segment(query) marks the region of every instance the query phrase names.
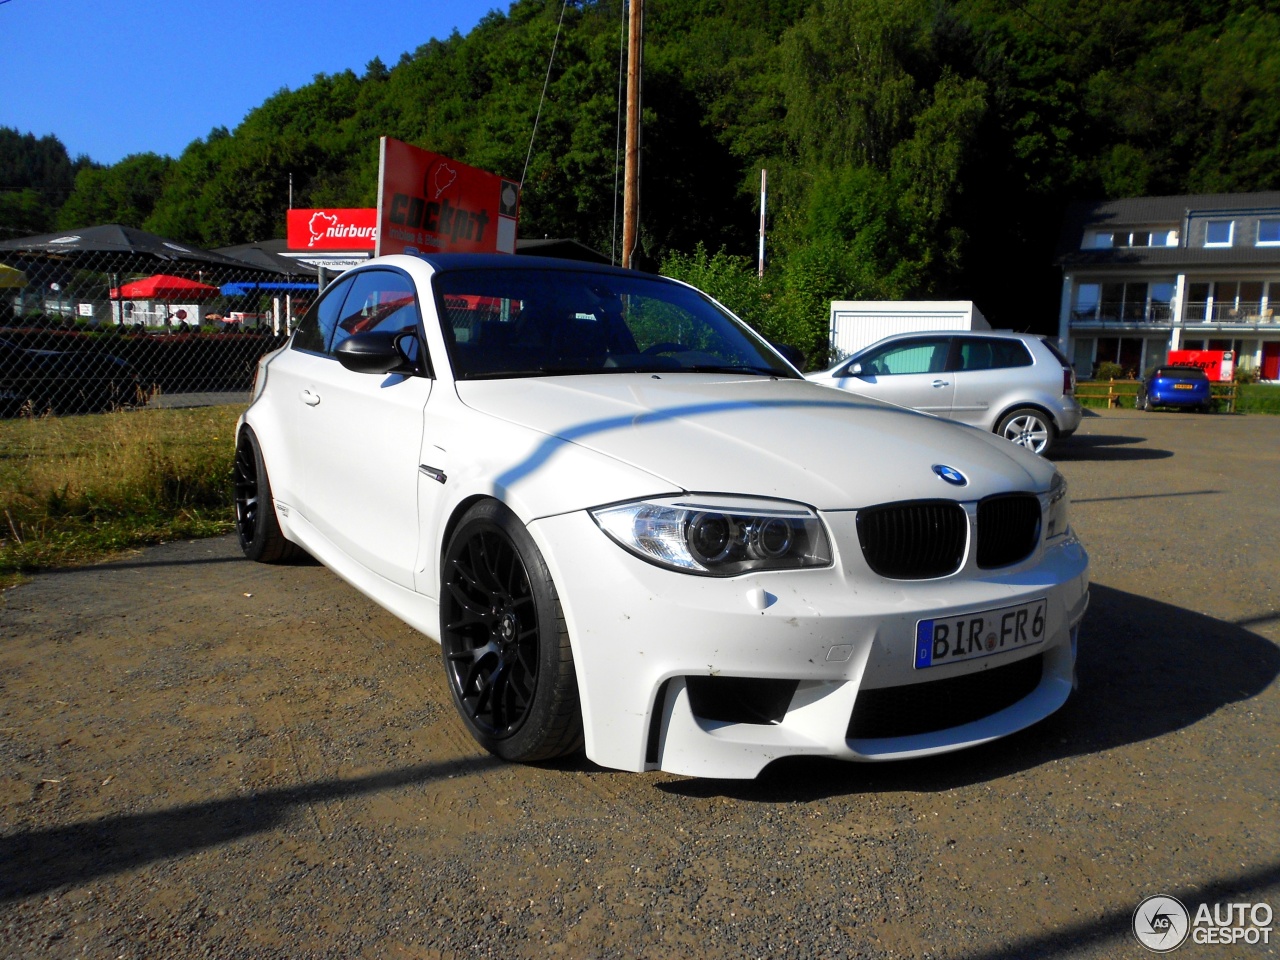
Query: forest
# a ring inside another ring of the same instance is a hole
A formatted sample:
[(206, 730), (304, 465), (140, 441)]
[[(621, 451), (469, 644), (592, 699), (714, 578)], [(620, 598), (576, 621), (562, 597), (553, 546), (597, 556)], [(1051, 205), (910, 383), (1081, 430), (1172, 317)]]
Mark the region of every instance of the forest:
[[(811, 364), (824, 360), (829, 299), (957, 298), (974, 300), (995, 327), (1055, 330), (1060, 274), (1053, 261), (1063, 212), (1074, 200), (1277, 189), (1280, 179), (1280, 3), (1261, 0), (650, 0), (646, 3), (639, 266), (692, 280), (764, 332), (807, 350)], [(516, 0), (469, 31), (422, 44), (389, 66), (380, 61), (275, 93), (232, 129), (218, 127), (174, 158), (140, 153), (108, 166), (69, 156), (57, 138), (0, 128), (0, 238), (116, 221), (208, 248), (284, 235), (290, 174), (296, 206), (374, 206), (379, 136), (389, 135), (522, 182), (520, 236), (574, 238), (610, 256), (620, 233), (619, 87), (625, 16), (622, 0)], [(767, 269), (758, 280), (755, 265), (761, 168), (769, 175)]]

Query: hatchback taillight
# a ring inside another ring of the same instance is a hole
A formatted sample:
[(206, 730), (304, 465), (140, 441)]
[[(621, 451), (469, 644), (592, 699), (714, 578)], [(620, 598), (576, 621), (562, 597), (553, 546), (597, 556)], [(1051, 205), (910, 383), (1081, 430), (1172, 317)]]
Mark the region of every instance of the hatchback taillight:
[(1073, 394), (1076, 380), (1074, 370), (1069, 367), (1063, 367), (1063, 396), (1068, 396)]

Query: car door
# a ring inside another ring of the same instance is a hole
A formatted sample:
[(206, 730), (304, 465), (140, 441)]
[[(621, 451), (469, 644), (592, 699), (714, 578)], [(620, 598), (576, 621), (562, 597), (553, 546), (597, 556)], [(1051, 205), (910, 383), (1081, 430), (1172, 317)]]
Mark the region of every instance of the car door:
[(307, 357), (295, 365), (297, 413), (294, 445), (302, 474), (299, 508), (309, 523), (351, 559), (392, 582), (411, 588), (418, 541), (418, 470), (426, 407), (432, 393), (433, 379), (424, 375), (358, 373), (344, 368), (333, 352), (350, 335), (373, 330), (412, 330), (421, 337), (421, 316), (413, 281), (399, 270), (371, 269), (351, 274), (338, 306), (326, 299), (318, 307), (314, 331), (299, 330)]
[(944, 417), (950, 417), (954, 389), (952, 377), (945, 372), (951, 340), (950, 336), (920, 336), (901, 339), (869, 350), (853, 360), (862, 367), (858, 374), (849, 374), (849, 368), (835, 381), (842, 389)]
[(957, 337), (951, 364), (951, 378), (954, 382), (953, 418), (962, 422), (990, 429), (994, 426), (993, 419), (1001, 411), (1032, 398), (1035, 391), (1033, 359), (1027, 347), (1021, 340), (1010, 338), (967, 336)]

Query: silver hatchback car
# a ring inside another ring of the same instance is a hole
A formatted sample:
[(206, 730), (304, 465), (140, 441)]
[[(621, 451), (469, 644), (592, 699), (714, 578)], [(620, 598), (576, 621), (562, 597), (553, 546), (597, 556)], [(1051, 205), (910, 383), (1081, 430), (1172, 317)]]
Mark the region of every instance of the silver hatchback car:
[(1075, 397), (1075, 375), (1069, 363), (1048, 339), (1037, 335), (999, 331), (928, 331), (888, 336), (824, 371), (807, 375), (810, 380), (990, 430), (1038, 454), (1045, 456), (1057, 439), (1072, 434), (1079, 426), (1082, 411)]

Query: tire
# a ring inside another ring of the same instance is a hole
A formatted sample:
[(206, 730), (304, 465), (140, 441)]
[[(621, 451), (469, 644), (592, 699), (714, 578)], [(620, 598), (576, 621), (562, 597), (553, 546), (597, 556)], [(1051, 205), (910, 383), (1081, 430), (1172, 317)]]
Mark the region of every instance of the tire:
[(1055, 440), (1056, 430), (1049, 416), (1036, 408), (1017, 408), (1004, 415), (997, 425), (995, 432), (1001, 436), (1041, 456), (1047, 455)]
[(534, 541), (517, 516), (499, 502), (485, 499), (469, 509), (458, 524), (444, 554), (441, 593), (441, 643), (446, 676), (455, 706), (473, 738), (490, 752), (508, 761), (525, 762), (548, 760), (578, 751), (584, 741), (577, 683), (566, 624), (552, 577)]
[(251, 428), (246, 426), (242, 429), (237, 442), (233, 470), (235, 510), (235, 522), (241, 548), (247, 559), (264, 563), (284, 563), (294, 560), (302, 554), (301, 548), (286, 539), (280, 529), (265, 465), (256, 435)]

